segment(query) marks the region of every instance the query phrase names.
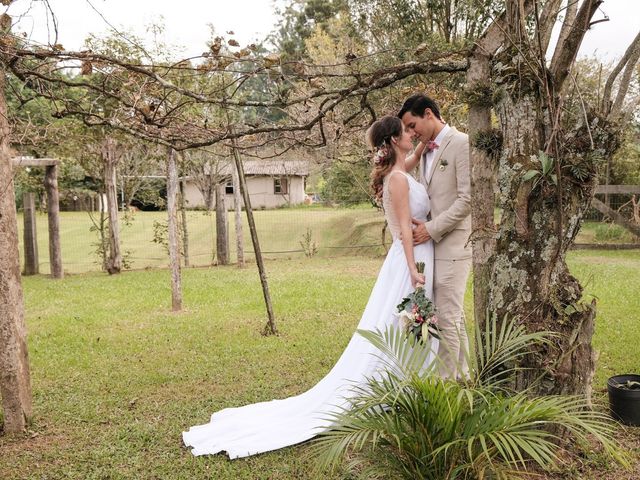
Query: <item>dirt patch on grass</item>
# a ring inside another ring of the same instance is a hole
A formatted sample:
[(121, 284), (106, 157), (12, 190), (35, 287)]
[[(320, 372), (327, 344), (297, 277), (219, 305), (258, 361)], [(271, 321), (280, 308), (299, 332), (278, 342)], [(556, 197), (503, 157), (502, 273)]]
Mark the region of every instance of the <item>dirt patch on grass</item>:
[(559, 454), (562, 464), (557, 471), (551, 473), (537, 472), (525, 478), (530, 480), (640, 480), (640, 428), (624, 427), (620, 426), (615, 436), (623, 450), (628, 456), (629, 468), (624, 467), (606, 455), (598, 445), (594, 444), (584, 448), (577, 448), (571, 442), (564, 445)]
[(17, 454), (27, 450), (33, 450), (38, 451), (58, 447), (69, 442), (68, 436), (60, 432), (54, 431), (45, 426), (39, 427), (35, 426), (33, 430), (28, 430), (27, 433), (15, 435), (4, 435), (0, 436), (0, 457), (7, 458), (13, 454)]
[(15, 435), (0, 435), (0, 479), (12, 479), (25, 478), (36, 470), (40, 470), (43, 465), (63, 465), (68, 455), (59, 453), (64, 450), (70, 448), (73, 442), (66, 434), (44, 427), (35, 426), (25, 434)]

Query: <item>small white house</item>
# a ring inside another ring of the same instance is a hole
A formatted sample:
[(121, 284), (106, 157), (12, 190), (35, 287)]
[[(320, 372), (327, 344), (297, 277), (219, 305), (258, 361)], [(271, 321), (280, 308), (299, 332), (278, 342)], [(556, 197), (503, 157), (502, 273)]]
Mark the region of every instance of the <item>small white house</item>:
[[(271, 159), (269, 160), (247, 160), (243, 162), (245, 178), (250, 197), (252, 208), (273, 208), (285, 205), (296, 205), (304, 202), (306, 197), (305, 191), (306, 179), (309, 174), (309, 162), (302, 160), (283, 160)], [(184, 181), (184, 194), (189, 208), (205, 207), (205, 199), (193, 176), (185, 176)], [(225, 162), (217, 168), (216, 176), (225, 178), (226, 185), (225, 189), (227, 205), (233, 205), (233, 186), (231, 178), (231, 169), (235, 168), (234, 164)]]

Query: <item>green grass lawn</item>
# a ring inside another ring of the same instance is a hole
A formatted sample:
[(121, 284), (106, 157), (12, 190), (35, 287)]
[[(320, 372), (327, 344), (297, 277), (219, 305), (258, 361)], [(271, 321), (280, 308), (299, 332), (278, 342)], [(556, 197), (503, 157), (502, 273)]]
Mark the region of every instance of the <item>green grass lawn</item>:
[[(210, 414), (218, 409), (300, 393), (316, 383), (330, 369), (354, 332), (383, 258), (343, 257), (332, 259), (317, 257), (266, 262), (280, 336), (263, 338), (260, 333), (266, 320), (258, 276), (253, 263), (243, 271), (232, 266), (183, 270), (184, 312), (170, 313), (169, 271), (163, 270), (134, 271), (111, 277), (98, 273), (71, 275), (58, 282), (42, 276), (24, 278), (24, 286), (34, 402), (34, 419), (27, 436), (0, 437), (0, 479), (194, 479), (295, 479), (314, 478), (305, 445), (231, 462), (221, 455), (194, 458), (181, 443), (181, 432), (193, 425), (207, 422)], [(640, 342), (638, 285), (640, 281), (640, 252), (581, 251), (570, 254), (570, 266), (598, 301), (599, 311), (594, 343), (600, 355), (595, 382), (596, 395), (600, 397), (607, 377), (613, 373), (640, 372)], [(349, 478), (341, 471), (334, 478)]]
[(576, 240), (577, 243), (592, 244), (614, 244), (618, 243), (635, 244), (640, 244), (640, 239), (622, 227), (613, 223), (609, 223), (586, 221), (583, 224)]

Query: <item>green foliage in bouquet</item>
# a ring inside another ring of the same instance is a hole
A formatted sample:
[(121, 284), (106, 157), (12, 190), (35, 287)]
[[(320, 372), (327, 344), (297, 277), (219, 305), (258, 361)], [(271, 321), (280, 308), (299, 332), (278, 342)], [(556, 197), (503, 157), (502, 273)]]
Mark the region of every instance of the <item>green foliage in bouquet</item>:
[[(401, 326), (405, 332), (414, 336), (416, 341), (426, 340), (430, 335), (436, 338), (439, 338), (436, 312), (436, 308), (431, 299), (427, 297), (422, 286), (418, 286), (413, 292), (403, 299), (397, 306), (397, 315)], [(425, 262), (417, 262), (416, 266), (419, 273), (424, 273)]]

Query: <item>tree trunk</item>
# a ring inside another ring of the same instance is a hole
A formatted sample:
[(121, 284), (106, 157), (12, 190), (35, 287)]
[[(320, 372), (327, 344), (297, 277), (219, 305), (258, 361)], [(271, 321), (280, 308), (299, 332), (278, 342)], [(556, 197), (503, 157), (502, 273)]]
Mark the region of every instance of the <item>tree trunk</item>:
[[(575, 238), (594, 192), (598, 159), (602, 152), (611, 152), (615, 142), (606, 120), (582, 111), (578, 119), (563, 110), (559, 92), (567, 72), (572, 46), (577, 49), (584, 21), (569, 36), (571, 40), (559, 47), (565, 50), (558, 58), (555, 77), (540, 60), (527, 35), (527, 17), (532, 11), (533, 1), (527, 0), (521, 3), (506, 3), (507, 10), (485, 33), (473, 49), (467, 78), (470, 110), (472, 183), (473, 208), (472, 212), (474, 259), (474, 305), (476, 318), (481, 324), (486, 312), (501, 321), (514, 318), (531, 331), (552, 331), (555, 335), (549, 344), (540, 345), (517, 365), (522, 368), (516, 379), (515, 388), (522, 389), (533, 386), (533, 394), (590, 394), (594, 365), (592, 340), (596, 303), (584, 301), (581, 286), (567, 269), (566, 254)], [(496, 171), (501, 217), (496, 231), (493, 226), (493, 188)], [(501, 132), (491, 133), (489, 111), (493, 107), (497, 116)], [(496, 78), (491, 77), (492, 66), (496, 66)]]
[(182, 238), (183, 254), (185, 268), (190, 266), (189, 251), (189, 243), (188, 228), (186, 207), (185, 190), (185, 179), (180, 182), (180, 206), (182, 222)]
[(215, 187), (216, 199), (216, 232), (217, 258), (218, 265), (225, 265), (229, 264), (229, 246), (228, 223), (228, 218), (226, 204), (225, 185), (222, 182)]
[(238, 156), (235, 156), (234, 159), (239, 181), (240, 187), (244, 202), (251, 236), (259, 272), (265, 303), (267, 310), (268, 320), (263, 331), (263, 335), (275, 335), (277, 332), (270, 294), (267, 279), (266, 271), (263, 260), (255, 223), (251, 206), (250, 197), (246, 185), (243, 167)]
[(491, 287), (491, 263), (495, 249), (495, 220), (494, 216), (495, 204), (494, 193), (496, 186), (496, 160), (501, 148), (501, 138), (491, 126), (491, 97), (489, 85), (491, 67), (490, 58), (481, 47), (475, 50), (470, 60), (470, 67), (467, 74), (467, 90), (474, 93), (469, 96), (469, 126), (471, 178), (471, 188), (474, 207), (471, 209), (472, 231), (470, 240), (473, 247), (473, 281), (474, 319), (481, 328), (485, 326), (489, 294)]
[[(240, 269), (245, 266), (244, 253), (243, 227), (242, 222), (242, 198), (238, 173), (237, 168), (232, 168), (232, 177), (234, 200), (234, 214), (236, 239), (237, 261), (237, 265)], [(235, 146), (235, 139), (233, 142), (232, 150), (235, 160), (240, 161), (238, 152)]]
[(111, 138), (107, 138), (104, 143), (102, 151), (104, 164), (104, 180), (106, 192), (108, 217), (109, 221), (109, 253), (107, 259), (107, 273), (114, 274), (120, 273), (122, 266), (122, 258), (120, 248), (118, 211), (117, 188), (116, 183), (117, 147), (116, 142)]
[(214, 206), (215, 190), (215, 185), (213, 182), (213, 175), (209, 174), (206, 174), (206, 181), (207, 183), (203, 191), (204, 200), (207, 211), (212, 211)]
[[(532, 331), (549, 330), (557, 334), (549, 345), (541, 345), (520, 364), (525, 369), (519, 373), (515, 388), (524, 389), (542, 376), (533, 391), (538, 394), (590, 394), (595, 364), (591, 343), (594, 327), (595, 301), (585, 302), (582, 297), (582, 286), (569, 272), (566, 262), (566, 254), (574, 240), (594, 192), (596, 181), (596, 169), (593, 165), (588, 179), (570, 178), (571, 169), (563, 168), (561, 177), (558, 162), (567, 167), (585, 157), (590, 149), (584, 140), (589, 137), (584, 124), (573, 125), (574, 131), (565, 131), (566, 138), (558, 139), (559, 149), (554, 150), (555, 167), (543, 176), (540, 151), (552, 143), (547, 118), (555, 118), (548, 108), (548, 101), (538, 89), (519, 88), (514, 94), (505, 89), (496, 109), (504, 138), (499, 177), (501, 217), (490, 281), (489, 309), (498, 319), (517, 318)], [(607, 143), (607, 133), (601, 129), (604, 120), (590, 124), (591, 130)], [(522, 181), (528, 170), (540, 170), (532, 180)], [(526, 85), (528, 78), (521, 82)]]
[(172, 298), (172, 311), (180, 311), (182, 307), (181, 276), (180, 263), (179, 238), (177, 220), (177, 201), (178, 177), (177, 170), (176, 153), (174, 149), (168, 147), (167, 158), (167, 200), (168, 222), (168, 244), (170, 260)]
[[(255, 223), (249, 194), (246, 183), (243, 166), (236, 149), (234, 147), (234, 162), (241, 194), (243, 198), (251, 237), (259, 272), (260, 279), (268, 317), (267, 322), (263, 330), (263, 335), (276, 335), (277, 332), (268, 283), (266, 271), (264, 264)], [(227, 121), (227, 125), (230, 132), (234, 132), (228, 108), (226, 112)]]
[(45, 178), (45, 187), (47, 195), (47, 206), (49, 239), (49, 253), (51, 276), (56, 279), (63, 279), (63, 270), (61, 252), (60, 236), (59, 217), (59, 196), (57, 175), (58, 165), (51, 165), (46, 167)]
[(10, 130), (7, 121), (7, 109), (4, 95), (5, 79), (4, 71), (0, 71), (0, 392), (4, 421), (4, 431), (8, 433), (16, 433), (24, 430), (32, 413), (32, 402), (24, 310), (19, 258), (17, 217), (15, 207), (15, 198), (9, 138)]

